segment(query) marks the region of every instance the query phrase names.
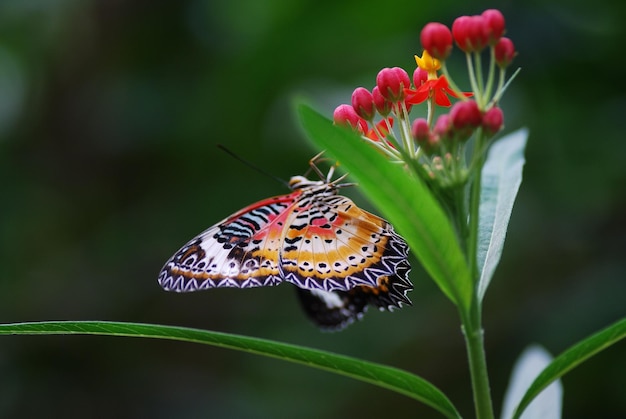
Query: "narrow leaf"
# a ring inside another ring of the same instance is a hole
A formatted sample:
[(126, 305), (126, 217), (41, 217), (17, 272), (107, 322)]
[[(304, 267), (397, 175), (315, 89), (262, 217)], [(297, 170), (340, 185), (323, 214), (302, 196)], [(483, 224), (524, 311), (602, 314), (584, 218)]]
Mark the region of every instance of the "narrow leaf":
[(559, 378), (589, 358), (626, 337), (626, 318), (619, 321), (573, 346), (554, 359), (539, 375), (528, 389), (517, 408), (513, 418), (517, 419), (533, 399), (544, 389), (551, 383)]
[[(503, 406), (502, 419), (511, 419), (515, 408), (518, 405), (529, 386), (542, 370), (551, 362), (553, 358), (546, 350), (539, 346), (534, 345), (527, 348), (516, 362), (505, 397)], [(533, 419), (537, 418), (550, 419), (556, 419), (561, 418), (562, 412), (562, 400), (563, 388), (560, 380), (556, 380), (541, 392), (530, 404), (521, 417), (521, 419)]]
[(357, 379), (400, 393), (429, 405), (448, 418), (460, 418), (459, 414), (447, 397), (439, 390), (431, 384), (418, 376), (399, 369), (328, 352), (256, 338), (189, 328), (136, 323), (89, 321), (69, 322), (41, 322), (6, 324), (0, 324), (0, 335), (69, 335), (74, 334), (119, 336), (166, 339), (204, 344), (244, 351), (302, 364)]
[(527, 129), (521, 129), (495, 142), (490, 149), (482, 173), (482, 180), (481, 199), (479, 213), (479, 237), (477, 258), (480, 271), (480, 278), (478, 288), (479, 301), (482, 301), (495, 270), (500, 260), (507, 230), (515, 199), (522, 180), (522, 169), (525, 161), (524, 156), (524, 151), (528, 133)]
[(335, 126), (327, 119), (309, 107), (301, 104), (297, 107), (305, 131), (311, 140), (333, 157), (358, 181), (359, 186), (404, 237), (424, 267), (442, 290), (454, 303), (465, 307), (469, 306), (472, 291), (471, 276), (451, 223), (423, 181), (399, 165), (391, 163), (384, 158), (379, 151), (348, 130)]

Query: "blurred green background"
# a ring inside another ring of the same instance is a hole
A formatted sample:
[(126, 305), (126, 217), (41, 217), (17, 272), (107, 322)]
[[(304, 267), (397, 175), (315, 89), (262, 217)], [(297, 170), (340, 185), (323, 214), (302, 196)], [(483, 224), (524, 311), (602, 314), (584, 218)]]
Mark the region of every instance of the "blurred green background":
[[(340, 333), (321, 333), (301, 314), (291, 288), (228, 290), (179, 295), (162, 291), (155, 280), (162, 263), (188, 239), (248, 203), (287, 191), (282, 186), (243, 165), (215, 148), (219, 142), (281, 178), (303, 173), (315, 151), (299, 132), (291, 102), (303, 96), (329, 116), (336, 105), (348, 101), (354, 86), (372, 87), (379, 68), (401, 66), (412, 72), (421, 27), (431, 19), (450, 24), (455, 17), (498, 6), (506, 16), (508, 32), (520, 52), (514, 64), (523, 70), (503, 101), (508, 132), (526, 125), (530, 130), (525, 177), (512, 218), (507, 246), (485, 304), (486, 345), (495, 402), (498, 411), (514, 360), (528, 343), (539, 342), (554, 354), (626, 314), (626, 163), (624, 61), (626, 7), (619, 1), (412, 1), (234, 0), (228, 1), (2, 0), (0, 9), (0, 322), (97, 319), (172, 324), (244, 334), (311, 346), (401, 367), (422, 375), (446, 392), (467, 418), (473, 415), (464, 345), (455, 311), (414, 260), (412, 306), (392, 314), (369, 311), (364, 320)], [(241, 418), (439, 417), (430, 408), (376, 387), (300, 366), (227, 350), (182, 343), (120, 338), (60, 337), (4, 337), (0, 339), (0, 417)], [(626, 345), (624, 341), (564, 377), (564, 418), (626, 417)], [(369, 209), (356, 188), (347, 194)], [(463, 68), (451, 69), (462, 85)]]

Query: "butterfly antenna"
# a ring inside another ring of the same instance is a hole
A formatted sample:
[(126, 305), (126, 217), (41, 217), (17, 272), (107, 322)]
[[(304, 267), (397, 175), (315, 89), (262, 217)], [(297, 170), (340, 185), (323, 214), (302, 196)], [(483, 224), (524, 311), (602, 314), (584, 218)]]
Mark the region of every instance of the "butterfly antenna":
[(322, 151), (312, 158), (309, 162), (310, 167), (309, 171), (314, 171), (323, 181), (324, 179), (326, 183), (334, 185), (337, 188), (349, 187), (357, 185), (356, 183), (339, 183), (342, 181), (350, 174), (346, 173), (334, 180), (332, 180), (336, 168), (339, 167), (339, 162), (335, 162), (329, 169), (327, 175), (324, 175), (316, 163), (329, 159), (321, 157), (325, 151)]
[(264, 170), (258, 166), (236, 154), (225, 146), (221, 144), (217, 144), (217, 147), (228, 154), (232, 157), (260, 173), (271, 178), (288, 187), (289, 187), (289, 183), (283, 179), (275, 175)]
[(343, 175), (331, 182), (337, 188), (341, 188), (357, 186), (358, 184), (353, 182), (341, 183), (339, 183), (345, 179), (350, 174), (347, 173), (343, 174)]
[[(312, 171), (322, 180), (326, 180), (326, 182), (329, 182), (329, 177), (324, 175), (317, 165), (316, 163), (324, 160), (326, 160), (321, 158), (321, 157), (325, 151), (322, 151), (309, 160), (309, 169), (305, 172), (305, 176), (306, 176)], [(331, 170), (335, 170), (332, 167)]]

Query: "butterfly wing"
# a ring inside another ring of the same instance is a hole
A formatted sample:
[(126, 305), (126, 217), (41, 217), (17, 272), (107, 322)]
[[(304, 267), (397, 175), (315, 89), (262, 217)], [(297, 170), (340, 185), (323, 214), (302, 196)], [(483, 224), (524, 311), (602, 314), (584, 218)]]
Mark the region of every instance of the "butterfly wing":
[(325, 329), (341, 329), (362, 316), (368, 305), (390, 310), (411, 302), (405, 295), (413, 288), (409, 279), (408, 246), (387, 221), (360, 209), (348, 198), (330, 193), (328, 189), (306, 191), (299, 189), (292, 193), (260, 201), (245, 208), (206, 230), (186, 244), (167, 261), (159, 274), (159, 283), (165, 290), (187, 292), (220, 287), (237, 287), (241, 288), (278, 285), (282, 280), (295, 284), (303, 309), (316, 324)]
[(361, 294), (353, 290), (349, 291), (330, 291), (304, 289), (296, 287), (296, 292), (303, 310), (310, 319), (319, 327), (324, 330), (334, 331), (342, 329), (356, 320), (361, 318), (368, 304), (366, 299), (361, 298)]
[(158, 280), (160, 285), (166, 290), (178, 292), (188, 292), (218, 287), (237, 287), (242, 288), (278, 285), (282, 280), (278, 264), (285, 221), (301, 192), (297, 191), (290, 194), (275, 197), (260, 201), (245, 208), (206, 230), (191, 240), (170, 258), (161, 270)]
[(408, 261), (408, 246), (402, 237), (398, 235), (387, 221), (359, 208), (348, 198), (338, 195), (321, 197), (307, 205), (296, 207), (287, 218), (287, 226), (279, 264), (284, 280), (299, 287), (298, 293), (306, 313), (320, 326), (333, 329), (341, 328), (360, 317), (368, 304), (383, 309), (392, 309), (411, 302), (405, 295), (413, 288), (408, 276), (410, 269)]

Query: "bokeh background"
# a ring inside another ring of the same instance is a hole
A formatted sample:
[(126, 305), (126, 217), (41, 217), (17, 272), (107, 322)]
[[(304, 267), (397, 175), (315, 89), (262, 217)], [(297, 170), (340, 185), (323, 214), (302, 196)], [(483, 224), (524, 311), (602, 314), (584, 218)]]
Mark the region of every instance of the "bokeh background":
[[(321, 333), (301, 314), (291, 288), (215, 291), (185, 295), (165, 293), (155, 280), (163, 262), (188, 239), (232, 212), (256, 200), (286, 192), (283, 186), (241, 164), (216, 148), (218, 142), (281, 178), (303, 173), (315, 151), (299, 130), (293, 111), (293, 98), (304, 97), (328, 115), (360, 85), (371, 88), (380, 67), (401, 66), (412, 72), (420, 28), (431, 19), (450, 24), (456, 16), (498, 7), (506, 14), (508, 33), (520, 51), (515, 63), (523, 69), (502, 104), (506, 114), (507, 132), (526, 125), (530, 130), (524, 181), (514, 210), (505, 251), (485, 304), (486, 342), (495, 403), (498, 411), (514, 360), (528, 343), (539, 343), (554, 354), (626, 314), (626, 165), (624, 61), (626, 11), (621, 1), (532, 0), (523, 2), (503, 1), (234, 0), (228, 1), (2, 0), (0, 10), (0, 322), (47, 320), (113, 320), (181, 325), (249, 335), (315, 347), (397, 366), (418, 373), (444, 390), (467, 417), (473, 416), (467, 362), (455, 310), (414, 260), (412, 306), (392, 314), (372, 312), (342, 333)], [(121, 338), (54, 336), (0, 338), (0, 417), (241, 418), (440, 417), (427, 407), (386, 390), (305, 367), (223, 349), (174, 342)], [(564, 377), (564, 418), (626, 417), (626, 343), (620, 343)], [(366, 208), (371, 208), (355, 189), (347, 193)], [(452, 69), (462, 82), (463, 68)]]

